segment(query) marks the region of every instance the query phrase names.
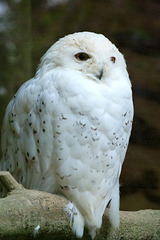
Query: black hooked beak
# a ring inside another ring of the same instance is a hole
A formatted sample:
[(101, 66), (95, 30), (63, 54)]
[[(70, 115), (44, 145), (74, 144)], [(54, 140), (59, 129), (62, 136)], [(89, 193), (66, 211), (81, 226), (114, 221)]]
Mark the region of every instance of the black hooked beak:
[(97, 76), (100, 81), (103, 75), (103, 69), (101, 69), (100, 72), (99, 76), (98, 74)]

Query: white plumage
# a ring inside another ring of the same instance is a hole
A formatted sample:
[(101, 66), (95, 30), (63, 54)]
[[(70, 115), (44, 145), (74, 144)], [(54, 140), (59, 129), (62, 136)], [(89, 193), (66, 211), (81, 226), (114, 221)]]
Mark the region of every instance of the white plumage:
[(11, 172), (15, 178), (27, 188), (37, 189), (47, 191), (53, 193), (61, 193), (67, 197), (71, 202), (66, 208), (70, 215), (71, 226), (78, 237), (83, 237), (84, 226), (88, 228), (90, 234), (94, 239), (97, 229), (101, 228), (102, 218), (106, 207), (110, 200), (109, 212), (111, 221), (114, 227), (118, 227), (119, 223), (119, 178), (129, 139), (132, 125), (133, 110), (131, 84), (128, 75), (125, 62), (123, 56), (113, 44), (101, 34), (82, 32), (69, 35), (61, 39), (52, 46), (41, 59), (41, 62), (35, 77), (23, 84), (9, 104), (6, 110), (2, 132), (2, 145), (3, 157), (0, 164), (2, 170), (7, 170)]

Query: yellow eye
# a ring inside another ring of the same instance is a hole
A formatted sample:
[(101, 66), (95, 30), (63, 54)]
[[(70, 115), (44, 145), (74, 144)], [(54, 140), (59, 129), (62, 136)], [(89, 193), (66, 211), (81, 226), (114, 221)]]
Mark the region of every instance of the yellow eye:
[(116, 59), (113, 55), (111, 58), (110, 58), (113, 63), (115, 63)]
[(75, 56), (77, 60), (81, 61), (85, 61), (91, 57), (86, 53), (84, 52), (80, 52), (75, 55)]

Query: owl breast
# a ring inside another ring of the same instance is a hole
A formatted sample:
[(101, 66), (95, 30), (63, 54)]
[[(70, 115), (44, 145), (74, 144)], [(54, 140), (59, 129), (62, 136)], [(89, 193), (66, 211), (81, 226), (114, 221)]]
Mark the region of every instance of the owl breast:
[[(93, 199), (93, 206), (104, 199), (110, 199), (112, 190), (118, 179), (120, 174), (122, 162), (123, 162), (128, 143), (132, 121), (132, 106), (130, 97), (130, 91), (123, 96), (115, 94), (117, 86), (108, 87), (104, 84), (95, 82), (81, 78), (75, 81), (74, 75), (67, 79), (65, 72), (65, 78), (57, 76), (59, 80), (54, 82), (54, 90), (56, 97), (51, 103), (49, 108), (52, 109), (53, 138), (54, 150), (53, 156), (55, 163), (55, 174), (58, 185), (60, 191), (72, 201), (76, 203), (81, 199), (81, 206), (77, 206), (86, 214), (83, 205), (83, 199), (86, 204), (87, 199)], [(67, 80), (67, 83), (63, 81)]]

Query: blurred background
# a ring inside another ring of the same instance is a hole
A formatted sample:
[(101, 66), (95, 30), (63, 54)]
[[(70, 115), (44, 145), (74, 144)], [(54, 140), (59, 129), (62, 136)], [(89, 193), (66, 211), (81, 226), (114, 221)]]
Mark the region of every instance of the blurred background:
[(130, 143), (125, 161), (123, 167), (120, 181), (121, 183), (121, 210), (160, 209), (160, 43), (160, 0), (147, 0), (143, 1), (135, 0), (33, 0), (0, 0), (0, 125), (2, 125), (2, 121), (5, 109), (10, 100), (22, 83), (34, 76), (38, 64), (41, 57), (51, 45), (61, 37), (67, 34), (85, 30), (103, 34), (111, 40), (119, 49), (124, 54), (133, 88), (133, 92), (135, 111), (134, 123)]

